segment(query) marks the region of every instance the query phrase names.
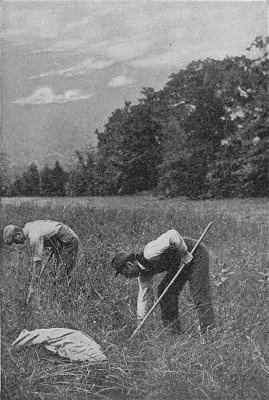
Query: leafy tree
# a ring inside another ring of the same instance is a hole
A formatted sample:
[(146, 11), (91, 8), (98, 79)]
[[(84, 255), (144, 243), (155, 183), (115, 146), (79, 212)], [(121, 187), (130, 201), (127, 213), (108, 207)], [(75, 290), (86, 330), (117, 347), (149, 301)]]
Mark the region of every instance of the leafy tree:
[[(181, 70), (176, 74), (172, 74), (169, 81), (163, 90), (162, 98), (167, 100), (167, 110), (163, 132), (164, 163), (160, 168), (160, 183), (165, 181), (169, 182), (171, 178), (173, 182), (173, 189), (169, 195), (177, 194), (186, 195), (194, 198), (205, 195), (206, 187), (206, 178), (209, 166), (214, 160), (218, 151), (221, 147), (221, 141), (226, 136), (227, 125), (225, 122), (225, 110), (223, 101), (219, 96), (219, 64), (213, 60), (208, 59), (203, 62), (199, 60), (188, 65), (185, 70)], [(171, 121), (174, 121), (174, 134), (173, 143), (180, 143), (180, 150), (174, 145), (171, 149), (173, 155), (173, 162), (171, 166), (173, 173), (169, 174), (169, 165), (165, 154), (167, 146), (167, 141), (170, 141), (171, 125)], [(162, 184), (158, 184), (161, 190)]]
[(268, 94), (268, 70), (269, 65), (266, 41), (258, 36), (247, 50), (260, 49), (260, 55), (254, 59), (243, 57), (237, 57), (233, 59), (233, 66), (226, 77), (226, 83), (225, 88), (226, 92), (232, 100), (227, 106), (229, 117), (233, 119), (234, 128), (227, 137), (221, 151), (218, 155), (216, 163), (212, 166), (212, 170), (208, 177), (210, 187), (210, 195), (214, 196), (214, 192), (213, 185), (217, 186), (217, 192), (225, 196), (229, 194), (240, 196), (268, 196), (268, 130), (269, 101)]
[(65, 196), (66, 192), (66, 186), (68, 179), (68, 174), (60, 165), (59, 161), (56, 161), (54, 167), (50, 169), (46, 164), (41, 173), (41, 196)]
[(68, 175), (66, 171), (61, 167), (59, 161), (56, 161), (54, 166), (55, 167), (51, 169), (51, 190), (52, 188), (51, 195), (54, 196), (65, 196), (66, 182), (67, 184), (68, 179)]
[(9, 184), (8, 188), (6, 190), (6, 194), (9, 196), (39, 196), (40, 192), (40, 178), (38, 168), (35, 163), (32, 163), (24, 173), (20, 176), (16, 176), (13, 182)]
[(188, 165), (189, 155), (186, 149), (187, 136), (181, 126), (179, 121), (175, 116), (171, 115), (163, 125), (162, 134), (162, 145), (163, 161), (158, 168), (158, 174), (159, 178), (158, 183), (157, 190), (166, 196), (171, 197), (183, 195), (187, 195), (189, 183), (188, 180)]
[(249, 48), (258, 47), (261, 51), (261, 56), (255, 59), (248, 58), (244, 56), (231, 58), (227, 57), (221, 61), (208, 59), (204, 61), (196, 61), (189, 64), (185, 70), (181, 70), (178, 74), (173, 74), (163, 90), (166, 94), (168, 112), (166, 119), (163, 140), (164, 149), (169, 138), (167, 127), (173, 117), (178, 121), (178, 143), (181, 143), (181, 152), (175, 145), (174, 156), (174, 162), (169, 164), (164, 154), (164, 162), (160, 167), (160, 175), (159, 188), (167, 187), (171, 179), (172, 184), (171, 195), (185, 194), (193, 198), (212, 196), (255, 196), (268, 195), (268, 66), (268, 57), (265, 41), (259, 36)]
[(0, 150), (0, 197), (5, 194), (8, 188), (9, 182), (8, 171), (9, 157), (6, 151), (3, 146), (2, 147)]
[(116, 194), (120, 188), (119, 180), (120, 180), (122, 174), (121, 169), (117, 166), (119, 165), (122, 152), (122, 144), (124, 136), (126, 123), (130, 110), (131, 102), (126, 102), (123, 109), (116, 109), (108, 119), (104, 132), (95, 131), (98, 139), (97, 154), (97, 172), (99, 179), (99, 194)]
[(160, 123), (155, 116), (155, 97), (151, 97), (153, 91), (149, 90), (142, 93), (149, 97), (140, 100), (139, 104), (133, 106), (126, 102), (124, 109), (118, 109), (111, 115), (103, 133), (97, 132), (98, 140), (98, 158), (97, 162), (98, 170), (98, 175), (103, 177), (101, 184), (107, 194), (132, 194), (140, 191), (155, 188), (158, 180), (157, 169), (161, 159), (161, 148), (160, 141), (161, 127)]
[(37, 164), (33, 163), (28, 167), (27, 171), (22, 174), (22, 195), (27, 196), (38, 196), (40, 193), (40, 179)]
[(40, 174), (41, 178), (41, 195), (44, 196), (49, 196), (51, 195), (53, 191), (52, 172), (50, 168), (46, 165), (45, 165)]
[(10, 182), (10, 184), (6, 191), (7, 196), (15, 197), (18, 196), (22, 196), (23, 194), (23, 184), (22, 177), (17, 176), (11, 184)]
[(92, 148), (86, 155), (86, 160), (81, 153), (77, 151), (76, 154), (78, 159), (77, 163), (73, 169), (70, 174), (69, 181), (69, 190), (74, 196), (78, 196), (95, 195), (96, 193), (96, 168), (95, 153)]
[(268, 181), (269, 143), (268, 139), (269, 127), (269, 97), (268, 76), (269, 72), (268, 45), (268, 41), (259, 36), (254, 41), (248, 49), (258, 48), (261, 53), (259, 57), (252, 60), (249, 66), (248, 71), (251, 76), (251, 86), (247, 89), (247, 97), (248, 101), (243, 110), (245, 117), (241, 124), (239, 132), (239, 136), (242, 144), (242, 148), (240, 154), (240, 167), (237, 174), (240, 176), (244, 192), (254, 196), (261, 196), (268, 195), (269, 191)]
[(158, 179), (157, 169), (162, 157), (160, 140), (161, 132), (161, 126), (154, 116), (150, 102), (145, 101), (137, 106), (132, 106), (130, 114), (126, 124), (126, 129), (121, 148), (121, 158), (118, 166), (121, 171), (120, 188), (119, 192), (130, 194), (144, 190), (154, 189), (157, 185)]

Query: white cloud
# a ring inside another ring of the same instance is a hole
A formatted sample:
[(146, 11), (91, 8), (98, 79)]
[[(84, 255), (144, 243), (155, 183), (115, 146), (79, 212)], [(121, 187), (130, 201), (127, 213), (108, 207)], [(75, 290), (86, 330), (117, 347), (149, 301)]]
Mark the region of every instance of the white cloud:
[(116, 61), (122, 61), (129, 60), (133, 58), (140, 57), (147, 53), (152, 47), (154, 42), (152, 38), (148, 38), (147, 35), (138, 37), (126, 37), (118, 35), (107, 40), (94, 44), (90, 46), (91, 51), (93, 51), (97, 54), (107, 57)]
[(15, 35), (13, 34), (27, 36), (33, 38), (41, 38), (43, 39), (52, 38), (56, 36), (60, 28), (57, 14), (55, 13), (53, 9), (44, 9), (40, 10), (33, 7), (26, 9), (14, 9), (9, 13), (7, 23), (7, 30), (5, 34), (12, 40)]
[(81, 51), (87, 42), (88, 41), (84, 38), (80, 38), (76, 39), (72, 38), (70, 39), (65, 39), (56, 41), (55, 43), (48, 47), (32, 51), (32, 54), (51, 53), (56, 53), (69, 52), (76, 51), (76, 52), (80, 49)]
[(72, 90), (68, 90), (61, 94), (56, 95), (50, 87), (44, 86), (46, 87), (38, 88), (29, 96), (24, 98), (20, 98), (13, 101), (15, 103), (22, 105), (30, 104), (34, 105), (41, 104), (47, 105), (45, 104), (62, 103), (66, 103), (72, 101), (76, 101), (90, 98), (94, 96), (93, 94), (82, 94), (78, 89)]
[(109, 82), (108, 87), (118, 87), (127, 86), (131, 85), (134, 81), (133, 79), (123, 75), (120, 75), (115, 77)]
[(94, 18), (90, 16), (88, 16), (82, 19), (77, 21), (71, 22), (67, 24), (63, 27), (63, 31), (68, 31), (83, 27), (90, 24), (92, 25), (94, 22)]
[(90, 11), (86, 9), (83, 17), (81, 17), (80, 7), (74, 9), (75, 5), (69, 4), (69, 5), (44, 3), (44, 5), (38, 2), (35, 4), (22, 6), (16, 5), (6, 6), (6, 12), (5, 27), (3, 34), (7, 41), (15, 45), (19, 44), (22, 39), (28, 44), (35, 42), (39, 46), (39, 50), (33, 50), (32, 53), (73, 51), (80, 51), (80, 48), (87, 47), (90, 41), (99, 36), (101, 27), (98, 20), (91, 14), (87, 15)]
[(97, 31), (98, 29), (92, 32), (91, 26), (87, 27), (86, 25), (81, 29), (76, 32), (71, 32), (63, 30), (58, 36), (57, 40), (55, 39), (50, 41), (49, 46), (46, 41), (44, 46), (40, 42), (40, 47), (32, 51), (33, 54), (46, 53), (62, 53), (64, 52), (69, 53), (73, 53), (82, 54), (88, 52), (91, 48), (91, 42), (98, 40), (98, 35)]
[(66, 69), (58, 70), (51, 71), (37, 75), (32, 76), (28, 79), (44, 78), (42, 77), (53, 76), (60, 76), (69, 77), (87, 74), (89, 71), (94, 70), (100, 70), (105, 68), (115, 63), (113, 62), (115, 61), (103, 60), (95, 60), (92, 58), (88, 58), (82, 62)]
[(22, 34), (21, 30), (17, 29), (9, 29), (5, 30), (2, 30), (2, 33), (3, 37), (7, 42), (11, 42), (14, 46), (21, 46), (26, 44), (28, 42), (24, 40), (26, 39), (22, 39)]

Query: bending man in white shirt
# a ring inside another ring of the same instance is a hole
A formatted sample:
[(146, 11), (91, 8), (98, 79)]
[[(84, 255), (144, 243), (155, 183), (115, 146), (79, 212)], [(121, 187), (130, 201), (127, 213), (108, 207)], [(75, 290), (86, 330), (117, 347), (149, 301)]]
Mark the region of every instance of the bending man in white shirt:
[(209, 255), (205, 246), (201, 243), (197, 248), (193, 256), (189, 253), (196, 244), (196, 240), (186, 237), (181, 237), (179, 233), (174, 229), (170, 229), (155, 240), (150, 242), (144, 247), (143, 251), (137, 254), (133, 253), (129, 254), (122, 252), (117, 254), (112, 261), (112, 266), (116, 271), (116, 277), (119, 273), (127, 278), (138, 277), (139, 289), (137, 304), (137, 314), (139, 322), (143, 319), (151, 307), (153, 299), (153, 291), (152, 287), (154, 275), (159, 273), (166, 272), (158, 287), (158, 298), (171, 281), (178, 270), (182, 262), (186, 264), (178, 277), (160, 301), (162, 319), (164, 326), (169, 328), (172, 333), (180, 333), (179, 313), (178, 304), (178, 297), (186, 282), (189, 281), (190, 293), (196, 307), (202, 333), (206, 332), (208, 328), (212, 327), (214, 323), (214, 319), (210, 288), (209, 267)]
[[(14, 244), (22, 244), (28, 242), (33, 252), (33, 266), (31, 284), (29, 290), (29, 295), (33, 290), (33, 285), (36, 278), (36, 270), (37, 266), (41, 271), (42, 263), (42, 254), (44, 249), (47, 248), (51, 249), (51, 256), (54, 255), (58, 266), (60, 260), (63, 261), (68, 279), (70, 279), (71, 272), (75, 265), (77, 257), (79, 241), (78, 237), (74, 231), (68, 226), (59, 222), (48, 220), (41, 220), (32, 222), (26, 223), (24, 227), (20, 227), (15, 225), (8, 225), (4, 228), (3, 235), (4, 242), (8, 245)], [(43, 272), (45, 265), (42, 271)]]

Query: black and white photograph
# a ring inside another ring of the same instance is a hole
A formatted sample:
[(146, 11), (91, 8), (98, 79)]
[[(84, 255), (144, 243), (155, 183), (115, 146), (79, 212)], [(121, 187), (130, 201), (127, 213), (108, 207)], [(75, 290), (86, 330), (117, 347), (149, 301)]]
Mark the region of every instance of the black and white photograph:
[(269, 395), (268, 330), (269, 238), (269, 83), (268, 32), (269, 2), (264, 0), (1, 0), (0, 5), (0, 220), (1, 320), (1, 400), (267, 400)]

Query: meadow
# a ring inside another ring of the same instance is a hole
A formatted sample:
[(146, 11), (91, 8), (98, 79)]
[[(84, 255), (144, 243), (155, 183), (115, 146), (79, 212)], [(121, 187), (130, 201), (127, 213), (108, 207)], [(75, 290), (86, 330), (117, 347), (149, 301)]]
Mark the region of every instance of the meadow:
[[(249, 199), (194, 201), (183, 199), (162, 200), (149, 196), (132, 196), (134, 197), (43, 199), (1, 199), (1, 233), (4, 226), (9, 223), (20, 225), (36, 219), (53, 219), (66, 223), (76, 231), (81, 240), (78, 263), (69, 289), (65, 283), (54, 282), (51, 272), (55, 266), (51, 260), (30, 303), (26, 304), (27, 292), (31, 269), (31, 251), (25, 246), (5, 246), (1, 239), (1, 272), (2, 400), (74, 400), (106, 399), (117, 400), (204, 400), (260, 400), (268, 398), (268, 258), (268, 199)], [(138, 288), (137, 280), (127, 280), (122, 277), (114, 278), (114, 272), (110, 267), (111, 258), (119, 250), (136, 251), (173, 225), (182, 235), (198, 239), (210, 220), (214, 223), (203, 241), (210, 251), (211, 265), (211, 280), (216, 328), (205, 341), (200, 334), (196, 313), (186, 284), (179, 300), (183, 332), (181, 336), (170, 335), (163, 329), (158, 306), (137, 336), (128, 341), (136, 325), (136, 300)], [(98, 342), (108, 358), (107, 362), (97, 365), (71, 362), (50, 354), (40, 346), (17, 349), (9, 347), (24, 327), (29, 330), (52, 327), (74, 328), (85, 332)]]

